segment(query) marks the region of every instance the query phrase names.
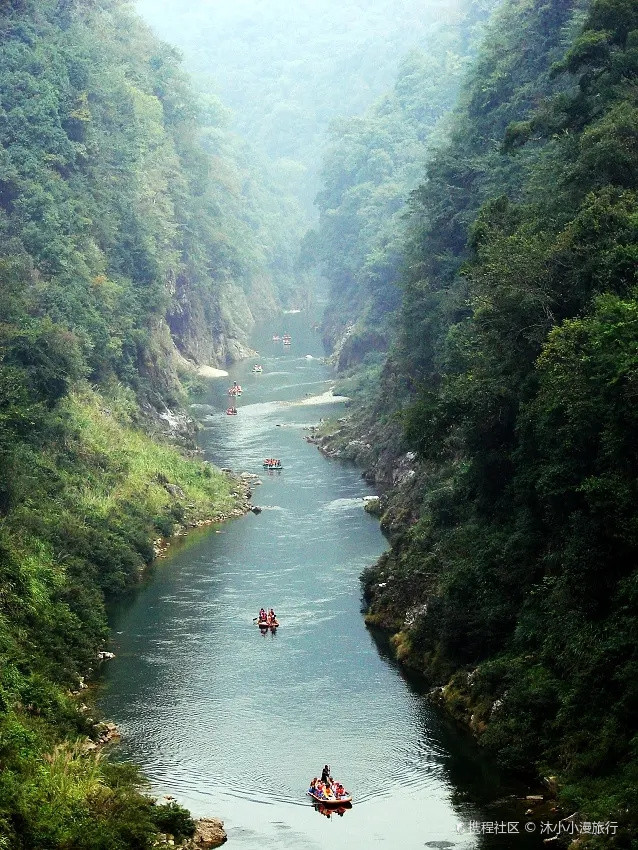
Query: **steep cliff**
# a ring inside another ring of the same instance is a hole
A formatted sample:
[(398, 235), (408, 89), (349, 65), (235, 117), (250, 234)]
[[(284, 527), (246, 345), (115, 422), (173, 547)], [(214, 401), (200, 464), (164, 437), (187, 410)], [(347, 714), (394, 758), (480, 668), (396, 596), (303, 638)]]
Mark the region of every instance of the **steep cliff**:
[(107, 639), (106, 601), (134, 587), (164, 539), (176, 530), (245, 510), (243, 489), (226, 475), (162, 441), (162, 430), (189, 439), (188, 419), (175, 413), (183, 397), (177, 371), (184, 358), (221, 364), (241, 351), (250, 323), (250, 293), (259, 288), (268, 305), (277, 301), (247, 225), (242, 224), (243, 242), (237, 241), (232, 207), (239, 208), (241, 195), (225, 180), (223, 158), (214, 159), (201, 145), (199, 111), (173, 51), (156, 40), (123, 2), (17, 1), (0, 4), (0, 761), (0, 846), (14, 849), (151, 850), (160, 831), (188, 837), (195, 825), (179, 806), (159, 806), (141, 792), (137, 771), (106, 759), (100, 748), (110, 733), (92, 719), (84, 684), (96, 670)]
[[(398, 657), (441, 687), (436, 694), (512, 770), (557, 777), (562, 802), (596, 820), (616, 820), (618, 834), (587, 838), (593, 845), (629, 847), (638, 821), (635, 799), (636, 686), (636, 485), (634, 403), (636, 324), (636, 77), (638, 17), (635, 4), (612, 0), (570, 3), (510, 0), (496, 13), (463, 91), (449, 137), (431, 157), (425, 181), (413, 196), (410, 238), (407, 247), (397, 345), (379, 371), (381, 394), (356, 413), (328, 448), (360, 457), (387, 480), (388, 449), (397, 444), (401, 467), (409, 456), (414, 474), (382, 502), (382, 521), (392, 534), (391, 552), (363, 576), (369, 621), (392, 629)], [(401, 440), (383, 422), (395, 429), (398, 418), (403, 425)]]

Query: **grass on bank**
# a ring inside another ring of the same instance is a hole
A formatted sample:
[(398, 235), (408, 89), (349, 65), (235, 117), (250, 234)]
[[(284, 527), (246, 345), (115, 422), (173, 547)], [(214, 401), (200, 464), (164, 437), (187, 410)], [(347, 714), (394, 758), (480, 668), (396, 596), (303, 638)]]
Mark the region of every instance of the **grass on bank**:
[(237, 502), (232, 481), (205, 462), (188, 458), (177, 448), (155, 442), (135, 426), (136, 406), (131, 393), (115, 387), (106, 398), (85, 384), (72, 391), (48, 413), (39, 430), (14, 441), (4, 452), (3, 510), (0, 516), (0, 850), (152, 850), (160, 831), (185, 836), (193, 827), (187, 812), (175, 805), (160, 806), (143, 793), (140, 775), (131, 766), (118, 764), (84, 745), (99, 734), (89, 708), (82, 705), (82, 693), (74, 696), (80, 676), (89, 677), (96, 666), (96, 653), (107, 641), (106, 601), (137, 585), (143, 567), (153, 559), (153, 539), (170, 533), (178, 526), (231, 513)]
[[(76, 438), (74, 448), (91, 475), (87, 480), (75, 476), (67, 484), (72, 486), (71, 498), (80, 505), (106, 516), (120, 504), (140, 499), (148, 516), (169, 518), (174, 515), (177, 501), (185, 512), (178, 520), (191, 522), (227, 513), (234, 507), (235, 499), (227, 477), (208, 463), (184, 457), (173, 445), (159, 443), (134, 426), (132, 400), (123, 390), (106, 401), (92, 390), (85, 388), (69, 395), (61, 408), (67, 413)], [(171, 491), (166, 487), (178, 487), (184, 495)]]

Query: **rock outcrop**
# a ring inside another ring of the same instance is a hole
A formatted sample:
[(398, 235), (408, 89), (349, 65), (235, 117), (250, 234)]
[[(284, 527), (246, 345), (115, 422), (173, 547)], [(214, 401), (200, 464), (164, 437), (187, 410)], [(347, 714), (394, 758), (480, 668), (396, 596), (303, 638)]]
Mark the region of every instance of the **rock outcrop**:
[(185, 846), (185, 850), (209, 850), (220, 846), (227, 841), (227, 835), (223, 827), (223, 821), (216, 818), (204, 818), (196, 821), (196, 831), (194, 836)]

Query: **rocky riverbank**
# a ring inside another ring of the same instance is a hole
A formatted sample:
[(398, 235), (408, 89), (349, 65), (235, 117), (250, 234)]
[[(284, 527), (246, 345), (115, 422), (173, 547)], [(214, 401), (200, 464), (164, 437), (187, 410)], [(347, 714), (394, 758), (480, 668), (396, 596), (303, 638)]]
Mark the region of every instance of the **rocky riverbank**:
[(234, 498), (234, 505), (222, 509), (216, 508), (207, 516), (202, 515), (201, 507), (195, 511), (195, 505), (186, 501), (186, 494), (179, 486), (168, 481), (164, 481), (164, 487), (175, 500), (183, 512), (183, 519), (177, 523), (170, 536), (160, 536), (153, 541), (153, 547), (155, 558), (160, 558), (166, 555), (174, 538), (186, 536), (192, 530), (243, 516), (249, 512), (254, 511), (250, 501), (253, 493), (252, 488), (255, 484), (260, 484), (258, 477), (250, 473), (243, 473), (235, 474), (231, 469), (223, 469), (222, 472), (231, 483), (231, 492)]
[(204, 818), (196, 821), (196, 832), (194, 837), (185, 845), (185, 850), (211, 850), (224, 844), (227, 840), (227, 834), (224, 829), (223, 821), (215, 818)]
[(171, 834), (165, 834), (161, 835), (155, 846), (158, 848), (167, 847), (176, 847), (180, 850), (212, 850), (223, 845), (227, 840), (228, 836), (224, 829), (224, 823), (220, 819), (214, 818), (203, 818), (195, 821), (195, 833), (191, 839), (177, 843)]

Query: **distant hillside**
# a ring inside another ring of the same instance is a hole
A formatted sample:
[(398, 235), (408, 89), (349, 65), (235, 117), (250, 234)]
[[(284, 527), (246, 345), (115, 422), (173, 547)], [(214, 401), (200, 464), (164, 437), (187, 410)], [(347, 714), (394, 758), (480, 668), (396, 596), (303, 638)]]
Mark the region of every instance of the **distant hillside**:
[(401, 300), (399, 280), (405, 246), (408, 196), (421, 182), (427, 160), (443, 134), (450, 112), (457, 101), (460, 85), (478, 45), (483, 25), (499, 1), (477, 3), (469, 0), (456, 6), (455, 15), (429, 22), (422, 34), (423, 50), (412, 50), (401, 62), (394, 86), (360, 117), (343, 118), (332, 126), (329, 146), (324, 155), (322, 171), (323, 185), (316, 202), (321, 214), (316, 235), (308, 238), (321, 271), (330, 285), (330, 301), (323, 321), (324, 338), (330, 351), (338, 347), (337, 367), (340, 372), (387, 351), (392, 337), (391, 322)]
[[(287, 193), (301, 197), (309, 211), (318, 185), (318, 161), (328, 127), (334, 119), (361, 113), (393, 82), (401, 58), (414, 46), (423, 46), (425, 38), (437, 21), (453, 24), (465, 3), (460, 0), (430, 0), (427, 4), (416, 0), (345, 0), (339, 3), (332, 0), (240, 0), (236, 2), (210, 2), (199, 0), (185, 4), (177, 0), (138, 0), (136, 6), (162, 37), (183, 49), (188, 67), (196, 73), (201, 85), (218, 92), (234, 112), (236, 127), (243, 137), (277, 164), (272, 176)], [(475, 0), (474, 6), (489, 5), (489, 0)]]

